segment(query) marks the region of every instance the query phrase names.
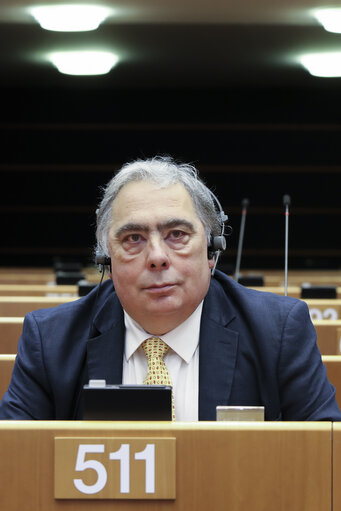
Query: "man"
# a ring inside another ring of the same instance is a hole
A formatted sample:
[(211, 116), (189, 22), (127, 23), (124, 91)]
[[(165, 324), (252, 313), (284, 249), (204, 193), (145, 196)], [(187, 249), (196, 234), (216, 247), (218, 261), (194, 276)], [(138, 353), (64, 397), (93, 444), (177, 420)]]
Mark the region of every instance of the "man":
[(216, 241), (223, 233), (224, 216), (213, 195), (198, 177), (194, 168), (187, 165), (178, 165), (168, 158), (156, 158), (126, 164), (108, 184), (98, 211), (97, 237), (99, 250), (111, 261), (111, 278), (102, 285), (96, 302), (96, 291), (74, 302), (54, 308), (32, 312), (26, 316), (10, 387), (0, 405), (0, 419), (71, 419), (80, 417), (79, 402), (82, 386), (90, 379), (104, 379), (109, 383), (143, 383), (148, 371), (148, 364), (142, 345), (149, 337), (161, 337), (169, 348), (164, 360), (172, 380), (176, 420), (215, 420), (216, 405), (264, 405), (266, 420), (341, 420), (341, 414), (335, 399), (335, 390), (328, 380), (316, 343), (316, 336), (306, 305), (298, 300), (245, 288), (217, 270), (211, 278), (216, 256)]

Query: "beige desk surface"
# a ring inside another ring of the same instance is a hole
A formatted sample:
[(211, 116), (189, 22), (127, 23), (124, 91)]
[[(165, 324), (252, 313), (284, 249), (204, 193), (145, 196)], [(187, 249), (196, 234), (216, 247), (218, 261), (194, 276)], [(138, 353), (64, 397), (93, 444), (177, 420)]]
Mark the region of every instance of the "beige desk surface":
[(74, 296), (78, 297), (78, 286), (74, 285), (50, 285), (8, 284), (0, 284), (0, 296), (54, 296), (59, 295), (70, 296)]
[(58, 296), (60, 297), (22, 296), (0, 296), (0, 317), (16, 317), (25, 316), (28, 312), (42, 308), (54, 307), (64, 303), (73, 301), (79, 298), (74, 297), (66, 297)]
[[(314, 423), (218, 423), (214, 422), (186, 423), (158, 423), (66, 422), (2, 421), (0, 425), (0, 495), (1, 509), (8, 511), (45, 511), (65, 509), (74, 511), (87, 510), (133, 510), (234, 511), (331, 511), (332, 472), (331, 468), (332, 424), (328, 422)], [(176, 437), (176, 499), (171, 501), (103, 501), (55, 500), (53, 496), (54, 474), (54, 440), (55, 436), (74, 437)]]

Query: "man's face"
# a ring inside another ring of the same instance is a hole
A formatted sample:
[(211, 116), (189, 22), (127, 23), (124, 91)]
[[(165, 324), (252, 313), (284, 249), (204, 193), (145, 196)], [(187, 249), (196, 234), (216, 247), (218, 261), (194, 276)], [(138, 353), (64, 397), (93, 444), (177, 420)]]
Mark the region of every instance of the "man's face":
[(213, 260), (207, 259), (207, 240), (203, 226), (196, 213), (191, 197), (181, 183), (160, 189), (152, 182), (137, 181), (129, 183), (122, 188), (114, 201), (112, 209), (112, 222), (109, 234), (109, 248), (112, 265), (112, 279), (123, 309), (149, 333), (159, 335), (166, 333), (180, 324), (191, 315), (205, 296), (208, 290)]

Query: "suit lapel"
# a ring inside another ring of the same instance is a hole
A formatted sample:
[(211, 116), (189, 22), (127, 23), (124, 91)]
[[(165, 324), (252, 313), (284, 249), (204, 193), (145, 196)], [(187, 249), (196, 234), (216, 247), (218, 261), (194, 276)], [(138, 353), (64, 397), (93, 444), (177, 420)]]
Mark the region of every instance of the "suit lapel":
[(123, 311), (116, 295), (112, 294), (106, 301), (104, 305), (94, 319), (94, 329), (95, 334), (87, 343), (87, 357), (88, 379), (105, 379), (107, 383), (118, 384), (122, 382), (122, 370), (125, 328), (124, 326)]
[(208, 294), (205, 299), (201, 322), (201, 327), (199, 351), (199, 420), (216, 420), (216, 405), (227, 405), (231, 391), (236, 360), (239, 333), (227, 327), (235, 316), (230, 304), (225, 294), (216, 282), (213, 280)]

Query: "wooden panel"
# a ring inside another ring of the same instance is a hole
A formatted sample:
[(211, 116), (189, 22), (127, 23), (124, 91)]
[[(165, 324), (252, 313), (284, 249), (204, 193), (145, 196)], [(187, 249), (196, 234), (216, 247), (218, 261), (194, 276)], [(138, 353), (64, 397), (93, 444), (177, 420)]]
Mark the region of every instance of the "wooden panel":
[[(269, 292), (283, 296), (285, 293), (284, 286), (264, 286), (260, 287), (253, 287), (251, 288), (260, 291)], [(289, 286), (287, 290), (288, 297), (289, 296), (297, 298), (300, 298), (301, 294), (301, 290), (300, 287), (296, 286)], [(247, 286), (250, 287), (252, 286)]]
[[(2, 355), (1, 353), (0, 358), (0, 400), (7, 389), (10, 382), (11, 377), (15, 360), (15, 355)], [(1, 475), (1, 471), (0, 469), (0, 473)]]
[(340, 409), (341, 407), (341, 356), (325, 355), (327, 356), (322, 356), (322, 360), (327, 369), (327, 373), (329, 381), (335, 386), (336, 390), (336, 398), (338, 402)]
[(74, 285), (44, 285), (22, 284), (0, 284), (0, 296), (46, 296), (50, 297), (57, 296), (78, 297), (78, 286)]
[[(117, 499), (130, 500), (134, 499), (157, 500), (174, 499), (176, 495), (176, 438), (169, 438), (131, 437), (115, 437), (98, 439), (79, 437), (72, 438), (56, 437), (54, 455), (55, 463), (54, 496), (58, 499), (81, 499), (88, 500)], [(92, 470), (86, 470), (89, 466), (89, 458), (95, 462), (92, 466)], [(77, 476), (75, 469), (75, 459), (78, 464)]]
[(67, 302), (73, 301), (77, 298), (65, 297), (6, 297), (0, 296), (0, 316), (5, 317), (3, 316), (14, 317), (25, 316), (29, 312), (37, 309), (53, 307)]
[(341, 332), (340, 334), (341, 326), (341, 320), (320, 320), (318, 321), (313, 321), (313, 323), (317, 333), (317, 343), (320, 350), (321, 354), (326, 355), (341, 355)]
[(337, 299), (308, 299), (304, 300), (307, 304), (311, 315), (312, 320), (318, 320), (327, 319), (332, 320), (341, 319), (341, 300)]
[[(288, 286), (300, 286), (304, 283), (309, 283), (313, 285), (334, 285), (341, 287), (341, 270), (305, 270), (301, 269), (297, 270), (293, 269), (289, 269), (288, 276)], [(277, 286), (284, 287), (284, 270), (277, 270), (255, 269), (253, 270), (243, 270), (243, 275), (254, 275), (252, 274), (264, 275), (265, 286)]]
[(340, 485), (341, 477), (341, 423), (336, 423), (336, 421), (333, 425), (333, 498), (332, 509), (336, 511), (341, 510), (341, 483)]
[(109, 422), (19, 422), (0, 422), (0, 491), (2, 508), (11, 511), (27, 508), (27, 502), (34, 511), (47, 511), (65, 509), (74, 511), (107, 510), (204, 511), (208, 510), (255, 511), (273, 510), (288, 511), (331, 511), (331, 423), (168, 423), (115, 423), (114, 431), (115, 437), (176, 437), (177, 452), (176, 501), (117, 501), (105, 500), (96, 502), (72, 501), (55, 501), (54, 496), (54, 438), (62, 436), (103, 438), (113, 436), (113, 424)]
[[(4, 267), (0, 267), (0, 285), (25, 285), (42, 286), (55, 283), (55, 273), (52, 268), (36, 268), (16, 267), (12, 268)], [(85, 274), (87, 280), (91, 282), (97, 282), (100, 278), (99, 273), (96, 267), (89, 266), (81, 271)]]
[(17, 354), (17, 345), (21, 334), (24, 317), (0, 317), (0, 354)]
[(54, 271), (50, 268), (45, 270), (41, 269), (23, 268), (8, 268), (4, 267), (0, 269), (0, 284), (10, 284), (19, 285), (23, 284), (30, 285), (44, 285), (50, 282), (55, 282), (55, 276)]
[[(284, 295), (285, 293), (284, 285), (271, 286), (267, 284), (267, 285), (260, 287), (253, 287), (251, 288), (260, 291), (269, 292), (280, 295)], [(287, 295), (291, 297), (297, 298), (301, 299), (301, 287), (299, 286), (290, 285), (287, 289)], [(337, 300), (339, 300), (340, 302), (341, 296), (341, 287), (337, 287)], [(252, 286), (247, 286), (250, 287)]]

